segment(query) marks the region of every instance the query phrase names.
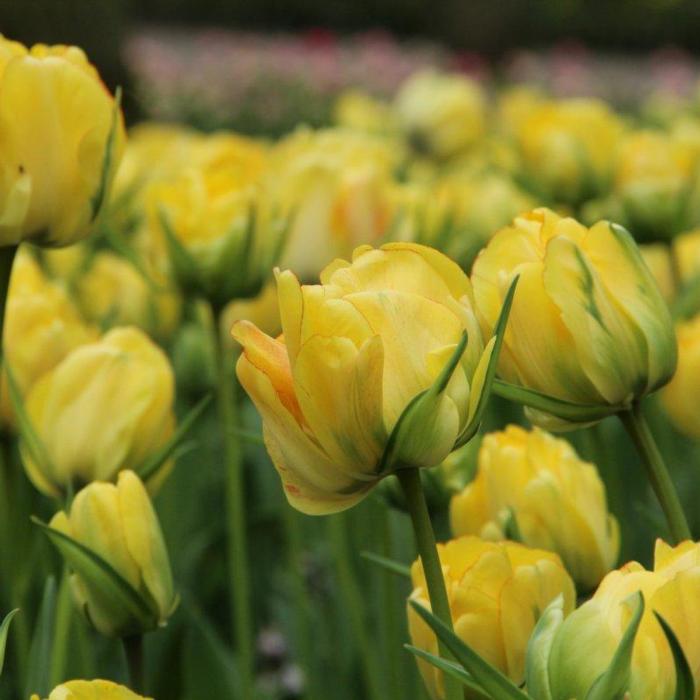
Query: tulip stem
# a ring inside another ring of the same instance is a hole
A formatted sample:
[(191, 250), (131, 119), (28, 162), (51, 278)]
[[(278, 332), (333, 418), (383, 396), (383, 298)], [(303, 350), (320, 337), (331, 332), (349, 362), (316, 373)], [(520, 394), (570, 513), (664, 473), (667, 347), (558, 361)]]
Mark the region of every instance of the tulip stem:
[(242, 698), (252, 698), (254, 685), (254, 655), (250, 589), (249, 557), (248, 553), (245, 490), (242, 449), (239, 434), (241, 429), (236, 398), (236, 381), (233, 355), (219, 338), (220, 317), (213, 308), (213, 336), (217, 352), (217, 377), (218, 409), (223, 439), (223, 451), (226, 485), (225, 490), (228, 549), (229, 587), (232, 621), (239, 662), (240, 694)]
[[(422, 563), (433, 613), (452, 630), (453, 628), (450, 608), (441, 565), (437, 550), (435, 538), (423, 490), (420, 474), (417, 468), (399, 468), (396, 473), (404, 495), (412, 521), (418, 552)], [(463, 694), (459, 681), (444, 673), (445, 700), (462, 700)], [(451, 658), (448, 650), (440, 643), (440, 655), (447, 659)]]
[(0, 338), (3, 337), (2, 333), (4, 326), (5, 312), (8, 295), (11, 273), (14, 260), (17, 249), (17, 246), (0, 247)]
[(126, 637), (124, 637), (122, 641), (129, 671), (129, 676), (131, 688), (134, 692), (140, 693), (145, 692), (144, 683), (143, 648), (143, 637), (140, 633)]
[(619, 414), (620, 419), (631, 438), (639, 454), (646, 469), (649, 480), (655, 492), (666, 517), (672, 538), (675, 543), (692, 538), (689, 526), (677, 493), (662, 455), (654, 439), (651, 431), (643, 415), (640, 402), (636, 402), (630, 410)]

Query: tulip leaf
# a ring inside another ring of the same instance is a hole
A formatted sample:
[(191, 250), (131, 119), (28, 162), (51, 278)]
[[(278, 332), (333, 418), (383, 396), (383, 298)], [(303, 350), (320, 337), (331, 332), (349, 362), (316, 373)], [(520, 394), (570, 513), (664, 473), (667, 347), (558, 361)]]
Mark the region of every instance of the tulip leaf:
[(415, 601), (411, 600), (410, 604), (423, 619), (432, 629), (438, 638), (449, 650), (474, 680), (486, 693), (499, 700), (525, 700), (529, 697), (498, 669), (494, 667), (469, 646), (455, 635), (441, 620)]
[(114, 105), (113, 105), (110, 128), (107, 138), (102, 163), (100, 181), (97, 189), (91, 200), (91, 207), (92, 213), (91, 220), (94, 221), (99, 213), (106, 199), (111, 182), (112, 167), (114, 159), (114, 151), (118, 129), (120, 121), (121, 93), (121, 88), (118, 87), (115, 92)]
[(654, 611), (656, 617), (664, 632), (667, 639), (673, 655), (676, 674), (676, 686), (673, 700), (695, 700), (695, 687), (693, 675), (687, 658), (674, 632), (668, 623), (658, 612)]
[(124, 235), (114, 227), (105, 223), (101, 227), (105, 241), (111, 248), (123, 258), (137, 271), (148, 286), (151, 292), (163, 291), (167, 288), (157, 283), (149, 272), (140, 255), (126, 239)]
[(507, 510), (507, 517), (504, 526), (504, 532), (506, 539), (516, 542), (524, 543), (521, 531), (517, 520), (517, 516), (513, 508), (510, 506)]
[(366, 560), (375, 564), (389, 572), (406, 578), (410, 578), (410, 567), (394, 560), (369, 551), (361, 551), (360, 556)]
[(56, 583), (54, 577), (50, 576), (46, 581), (30, 648), (27, 666), (24, 697), (31, 697), (35, 693), (42, 697), (47, 697), (51, 690), (50, 683), (50, 659), (53, 645), (56, 614)]
[(528, 694), (539, 700), (552, 700), (552, 694), (549, 681), (549, 658), (556, 631), (562, 623), (564, 618), (563, 607), (563, 596), (559, 595), (544, 611), (537, 622), (527, 645), (525, 677)]
[(158, 217), (165, 236), (169, 257), (176, 277), (181, 288), (188, 289), (201, 293), (202, 291), (196, 265), (191, 255), (176, 235), (173, 229), (169, 216), (165, 207), (161, 206), (158, 211)]
[[(378, 474), (385, 475), (394, 471), (395, 467), (402, 462), (400, 453), (404, 452), (410, 455), (413, 451), (424, 449), (425, 436), (438, 419), (437, 406), (467, 346), (468, 338), (466, 331), (464, 331), (452, 354), (439, 374), (429, 388), (415, 396), (408, 404), (400, 416), (389, 437), (377, 470)], [(411, 448), (415, 444), (415, 450)]]
[(15, 609), (8, 613), (0, 624), (0, 676), (2, 673), (4, 664), (4, 660), (7, 638), (11, 621), (20, 609)]
[(516, 276), (511, 283), (505, 298), (494, 332), (495, 341), (489, 358), (481, 392), (474, 414), (457, 442), (456, 447), (460, 447), (469, 442), (478, 430), (491, 392), (491, 388), (494, 382), (507, 325), (517, 285), (520, 277)]
[(113, 601), (139, 621), (142, 628), (150, 626), (156, 627), (159, 615), (152, 607), (149, 600), (143, 596), (108, 563), (104, 559), (84, 545), (62, 532), (44, 523), (36, 517), (32, 517), (32, 521), (41, 528), (63, 557), (68, 566), (80, 576), (85, 584), (106, 598)]
[(606, 671), (597, 678), (586, 695), (585, 700), (622, 700), (628, 690), (630, 674), (630, 668), (634, 643), (642, 618), (645, 607), (644, 597), (641, 592), (637, 592), (621, 604), (632, 606), (632, 617)]
[(153, 477), (167, 460), (176, 453), (184, 439), (198, 419), (202, 414), (209, 404), (212, 398), (212, 394), (207, 394), (194, 406), (180, 422), (177, 429), (169, 440), (153, 455), (135, 471), (138, 474), (142, 481), (146, 482)]
[(431, 664), (461, 682), (467, 688), (471, 691), (470, 698), (474, 693), (476, 698), (482, 698), (486, 699), (490, 698), (481, 686), (475, 682), (471, 675), (461, 666), (458, 664), (435, 655), (409, 644), (405, 644), (404, 648), (423, 660)]
[(600, 405), (578, 404), (550, 396), (535, 390), (508, 383), (496, 378), (493, 382), (493, 393), (501, 397), (534, 409), (545, 412), (567, 421), (584, 423), (597, 421), (620, 412), (629, 408), (622, 405)]

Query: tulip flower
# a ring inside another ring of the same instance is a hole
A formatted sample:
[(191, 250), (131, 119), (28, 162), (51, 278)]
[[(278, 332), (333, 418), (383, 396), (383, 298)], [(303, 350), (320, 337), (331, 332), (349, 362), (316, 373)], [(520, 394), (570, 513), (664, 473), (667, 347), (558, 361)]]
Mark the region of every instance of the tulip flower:
[(687, 541), (673, 548), (659, 540), (656, 545), (654, 569), (650, 571), (634, 561), (606, 576), (593, 597), (562, 622), (555, 631), (545, 660), (548, 689), (552, 700), (569, 700), (573, 698), (584, 698), (612, 661), (632, 618), (631, 602), (635, 593), (640, 592), (644, 595), (645, 606), (633, 643), (626, 684), (622, 689), (632, 698), (643, 698), (647, 700), (664, 700), (673, 696), (676, 685), (676, 670), (673, 654), (667, 637), (657, 616), (662, 618), (678, 640), (696, 685), (700, 679), (700, 641), (693, 621), (697, 619), (700, 596), (700, 545)]
[(283, 335), (274, 340), (246, 321), (235, 324), (232, 333), (244, 348), (237, 366), (238, 377), (262, 415), (265, 442), (283, 483), (289, 503), (305, 513), (323, 514), (343, 510), (358, 502), (385, 476), (402, 467), (434, 467), (474, 433), (484, 392), (484, 380), (497, 338), (483, 342), (472, 304), (471, 284), (458, 266), (436, 250), (421, 245), (394, 243), (375, 250), (367, 246), (356, 249), (352, 262), (337, 260), (323, 271), (320, 285), (301, 285), (291, 271), (279, 272), (277, 282)]
[(485, 436), (480, 450), (476, 477), (463, 491), (453, 497), (450, 506), (452, 530), (455, 536), (471, 534), (497, 541), (516, 535), (523, 544), (557, 553), (581, 590), (591, 590), (615, 564), (619, 553), (619, 526), (614, 517), (608, 513), (604, 486), (594, 466), (581, 460), (568, 443), (536, 428), (530, 432), (512, 424), (506, 430)]
[(81, 49), (73, 46), (47, 46), (39, 43), (30, 49), (0, 36), (0, 246), (14, 246), (24, 240), (48, 246), (67, 245), (88, 235), (106, 197), (121, 155), (125, 138), (121, 114), (114, 100)]
[[(82, 680), (76, 680), (63, 683), (52, 690), (47, 700), (150, 700), (133, 692), (127, 688), (109, 681), (99, 680), (88, 681)], [(39, 695), (33, 695), (31, 700), (40, 700)]]
[[(559, 418), (585, 423), (629, 407), (633, 401), (666, 384), (675, 370), (677, 351), (670, 313), (653, 278), (630, 235), (621, 227), (602, 221), (589, 228), (544, 208), (516, 217), (512, 225), (498, 232), (475, 261), (472, 278), (478, 313), (486, 331), (494, 327), (510, 279), (520, 274), (519, 291), (515, 299), (499, 368), (504, 380), (571, 405), (587, 406), (590, 410), (577, 415), (575, 409)], [(546, 427), (556, 423), (542, 413), (531, 411), (529, 416)]]
[(177, 605), (178, 599), (174, 589), (169, 560), (159, 522), (143, 483), (132, 471), (122, 471), (116, 484), (97, 481), (91, 483), (77, 494), (68, 512), (61, 511), (55, 515), (48, 526), (43, 526), (50, 539), (59, 550), (72, 570), (71, 581), (74, 598), (77, 606), (100, 633), (110, 637), (127, 637), (144, 633), (165, 624)]
[[(573, 609), (575, 604), (575, 592), (572, 580), (556, 554), (526, 547), (513, 542), (495, 543), (483, 541), (476, 537), (464, 536), (437, 547), (445, 580), (455, 634), (489, 663), (505, 674), (518, 685), (524, 681), (526, 647), (531, 634), (540, 616), (553, 600), (561, 596), (566, 615)], [(437, 641), (434, 634), (412, 607), (408, 606), (409, 632), (413, 646), (437, 655)], [(434, 700), (443, 699), (442, 672), (419, 659), (419, 667), (430, 696)], [(422, 564), (419, 558), (410, 569), (414, 589), (409, 598), (426, 608), (430, 607)]]
[[(101, 340), (78, 347), (34, 384), (27, 397), (25, 407), (34, 435), (22, 435), (21, 452), (27, 474), (38, 489), (49, 496), (57, 497), (94, 480), (112, 480), (121, 469), (137, 469), (166, 444), (174, 432), (174, 377), (167, 356), (144, 334), (133, 326), (111, 330)], [(171, 463), (167, 463), (148, 479), (152, 486), (163, 479)]]

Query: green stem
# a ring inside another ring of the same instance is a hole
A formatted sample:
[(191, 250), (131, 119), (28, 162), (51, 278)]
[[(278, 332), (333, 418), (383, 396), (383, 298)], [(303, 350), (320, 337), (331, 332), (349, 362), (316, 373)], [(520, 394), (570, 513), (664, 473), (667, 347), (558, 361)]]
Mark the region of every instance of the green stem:
[(12, 268), (17, 248), (15, 245), (10, 247), (4, 247), (0, 248), (0, 337), (2, 337), (2, 331), (4, 327), (4, 322), (6, 305), (8, 294)]
[(639, 403), (635, 403), (629, 411), (619, 414), (620, 419), (635, 445), (647, 472), (647, 476), (665, 514), (674, 543), (692, 538), (691, 533), (676, 490), (668, 471), (667, 467), (644, 417)]
[(333, 545), (336, 561), (339, 589), (343, 607), (346, 611), (345, 618), (348, 622), (355, 640), (356, 648), (361, 658), (363, 673), (367, 690), (366, 697), (370, 700), (384, 700), (384, 694), (382, 690), (382, 673), (374, 647), (366, 626), (366, 612), (358, 584), (352, 569), (345, 524), (347, 516), (341, 515), (335, 515), (328, 519), (329, 532)]
[[(396, 593), (394, 575), (386, 571), (380, 571), (381, 585), (382, 628), (385, 636), (387, 667), (386, 672), (390, 697), (399, 700), (402, 696), (400, 685), (399, 651), (401, 646), (400, 621), (396, 604)], [(380, 521), (381, 554), (389, 559), (393, 559), (394, 555), (391, 528), (391, 510), (383, 506), (377, 516)]]
[(51, 670), (50, 675), (51, 687), (57, 686), (65, 680), (66, 665), (68, 652), (70, 647), (70, 632), (73, 610), (71, 597), (69, 571), (64, 567), (57, 598), (55, 624), (50, 664)]
[(134, 692), (141, 693), (145, 692), (144, 683), (144, 670), (143, 637), (140, 633), (129, 637), (124, 637), (122, 641), (129, 671), (130, 687)]
[(225, 474), (226, 516), (228, 543), (229, 589), (232, 620), (239, 660), (239, 676), (241, 684), (241, 697), (252, 698), (254, 686), (254, 651), (251, 606), (249, 561), (247, 537), (245, 486), (244, 482), (243, 457), (239, 435), (241, 428), (236, 395), (236, 382), (233, 355), (219, 339), (219, 316), (213, 315), (213, 332), (217, 355), (217, 377), (218, 409), (223, 439), (223, 450)]
[[(410, 513), (419, 554), (423, 568), (433, 613), (447, 625), (449, 629), (453, 629), (451, 613), (441, 566), (438, 554), (433, 530), (422, 486), (419, 470), (415, 468), (403, 468), (396, 472)], [(463, 694), (459, 681), (444, 673), (445, 700), (462, 700)], [(444, 645), (440, 644), (440, 652), (443, 657), (449, 659), (450, 655)]]

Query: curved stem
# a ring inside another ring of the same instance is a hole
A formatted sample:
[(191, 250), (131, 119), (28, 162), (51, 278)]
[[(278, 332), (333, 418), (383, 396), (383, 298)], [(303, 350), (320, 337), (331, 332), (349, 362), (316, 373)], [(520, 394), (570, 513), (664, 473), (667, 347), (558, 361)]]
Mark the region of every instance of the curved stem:
[(654, 439), (650, 429), (642, 413), (640, 404), (636, 402), (629, 411), (619, 414), (620, 419), (635, 445), (645, 467), (648, 478), (665, 514), (674, 543), (692, 538), (691, 533), (676, 490), (670, 476), (662, 455)]
[(217, 379), (218, 409), (223, 439), (227, 528), (230, 606), (232, 615), (232, 627), (234, 631), (239, 660), (239, 675), (241, 686), (241, 697), (252, 698), (254, 682), (254, 654), (250, 589), (250, 580), (244, 484), (243, 458), (239, 436), (240, 422), (236, 397), (236, 381), (233, 356), (219, 339), (219, 316), (214, 312), (213, 323), (213, 335), (217, 353)]
[(137, 634), (122, 639), (125, 654), (129, 671), (130, 684), (131, 688), (134, 692), (140, 693), (144, 692), (143, 644), (143, 635)]
[[(411, 517), (418, 550), (422, 563), (433, 613), (447, 625), (449, 629), (453, 629), (451, 614), (441, 565), (438, 554), (434, 535), (418, 469), (414, 468), (399, 469), (396, 473), (403, 491)], [(445, 700), (462, 700), (463, 694), (459, 681), (444, 673)], [(440, 654), (445, 658), (451, 658), (448, 650), (440, 643)]]

